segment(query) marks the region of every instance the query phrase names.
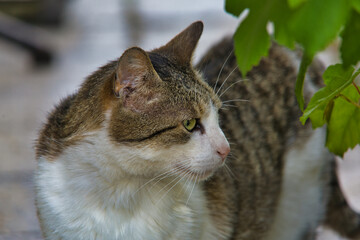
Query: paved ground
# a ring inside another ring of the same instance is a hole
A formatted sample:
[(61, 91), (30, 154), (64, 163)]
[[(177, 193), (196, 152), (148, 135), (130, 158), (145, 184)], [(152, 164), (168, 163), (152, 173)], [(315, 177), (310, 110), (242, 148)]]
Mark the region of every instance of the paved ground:
[[(148, 50), (165, 43), (173, 36), (193, 21), (201, 19), (205, 24), (205, 29), (196, 54), (195, 59), (202, 55), (207, 48), (227, 33), (233, 32), (238, 21), (222, 11), (222, 1), (196, 1), (186, 0), (174, 5), (173, 1), (148, 0), (130, 1), (109, 0), (105, 1), (86, 0), (70, 1), (65, 16), (65, 25), (59, 29), (47, 29), (51, 43), (56, 53), (55, 63), (48, 67), (36, 68), (32, 63), (30, 56), (20, 48), (0, 39), (0, 240), (29, 239), (41, 239), (33, 201), (33, 195), (32, 172), (35, 167), (33, 144), (37, 132), (51, 107), (61, 98), (74, 91), (84, 78), (98, 67), (110, 60), (117, 58), (128, 47), (136, 44)], [(360, 209), (360, 182), (359, 178), (360, 168), (359, 151), (356, 153), (349, 153), (340, 166), (340, 175), (345, 189), (353, 205)], [(321, 234), (320, 239), (339, 239), (327, 230)]]

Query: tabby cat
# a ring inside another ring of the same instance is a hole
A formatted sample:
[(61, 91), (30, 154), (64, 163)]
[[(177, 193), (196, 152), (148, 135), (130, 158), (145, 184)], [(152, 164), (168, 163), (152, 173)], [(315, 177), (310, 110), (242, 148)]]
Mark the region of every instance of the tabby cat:
[[(303, 126), (298, 121), (300, 114), (294, 94), (294, 82), (298, 66), (298, 55), (273, 43), (268, 56), (244, 78), (237, 69), (231, 39), (226, 39), (211, 49), (196, 67), (192, 66), (191, 59), (203, 29), (203, 22), (195, 22), (175, 37), (166, 45), (149, 52), (136, 47), (126, 50), (118, 60), (109, 63), (88, 77), (77, 92), (61, 101), (52, 112), (39, 135), (36, 150), (38, 164), (36, 172), (36, 205), (44, 239), (74, 239), (78, 240), (103, 239), (255, 239), (283, 240), (298, 239), (313, 239), (318, 225), (325, 223), (347, 237), (360, 238), (359, 216), (349, 208), (340, 191), (335, 175), (333, 157), (324, 149), (325, 129), (312, 130), (309, 123)], [(312, 94), (321, 78), (319, 66), (313, 65), (308, 75), (304, 91), (307, 98)]]

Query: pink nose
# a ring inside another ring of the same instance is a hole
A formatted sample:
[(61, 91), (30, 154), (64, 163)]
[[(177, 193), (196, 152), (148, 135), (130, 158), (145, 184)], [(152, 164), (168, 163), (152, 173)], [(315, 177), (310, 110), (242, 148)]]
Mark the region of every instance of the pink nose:
[(219, 154), (222, 159), (223, 162), (229, 153), (230, 152), (230, 148), (228, 144), (227, 144), (225, 145), (224, 145), (220, 147), (217, 149), (217, 153)]

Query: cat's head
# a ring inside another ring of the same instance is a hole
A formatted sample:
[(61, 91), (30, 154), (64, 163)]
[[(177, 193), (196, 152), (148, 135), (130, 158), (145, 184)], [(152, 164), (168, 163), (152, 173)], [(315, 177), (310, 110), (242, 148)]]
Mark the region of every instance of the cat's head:
[(119, 156), (121, 167), (128, 172), (137, 175), (145, 172), (149, 175), (159, 174), (167, 172), (177, 175), (189, 176), (193, 179), (205, 179), (223, 164), (230, 150), (229, 145), (218, 123), (218, 111), (221, 106), (221, 101), (212, 89), (193, 68), (191, 62), (193, 52), (204, 28), (202, 22), (195, 22), (175, 37), (164, 46), (149, 52), (136, 47), (126, 50), (119, 59), (116, 72), (113, 80), (113, 91), (114, 95), (108, 127), (110, 137), (122, 150), (126, 149), (127, 156)]

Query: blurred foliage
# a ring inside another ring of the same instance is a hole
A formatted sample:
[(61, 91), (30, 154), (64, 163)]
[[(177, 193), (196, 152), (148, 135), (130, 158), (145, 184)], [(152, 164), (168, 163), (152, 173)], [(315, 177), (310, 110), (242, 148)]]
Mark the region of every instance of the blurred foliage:
[[(304, 124), (309, 117), (314, 128), (323, 126), (327, 122), (327, 138), (326, 145), (332, 153), (342, 156), (349, 149), (360, 143), (360, 106), (359, 102), (360, 96), (360, 91), (354, 80), (360, 74), (359, 70), (355, 71), (354, 66), (360, 61), (360, 0), (240, 0), (225, 0), (225, 10), (238, 18), (247, 8), (249, 10), (248, 15), (238, 27), (234, 35), (235, 53), (239, 67), (244, 75), (254, 66), (258, 64), (261, 58), (267, 55), (272, 40), (293, 49), (296, 44), (303, 48), (303, 55), (296, 83), (295, 93), (301, 110), (304, 112), (300, 120)], [(324, 49), (339, 36), (343, 40), (340, 48), (342, 63), (327, 67), (323, 76), (325, 87), (320, 89), (312, 98), (304, 111), (303, 87), (306, 71), (316, 53)], [(270, 34), (266, 29), (270, 21), (274, 27), (274, 32)]]

